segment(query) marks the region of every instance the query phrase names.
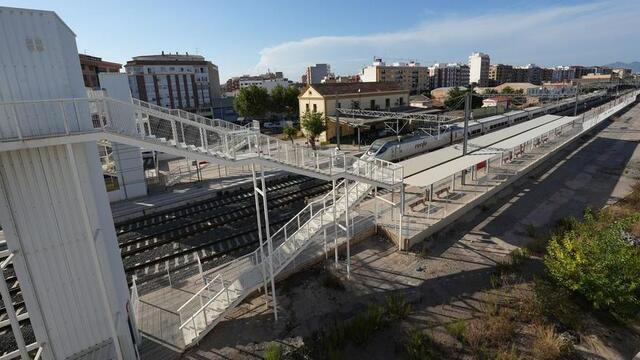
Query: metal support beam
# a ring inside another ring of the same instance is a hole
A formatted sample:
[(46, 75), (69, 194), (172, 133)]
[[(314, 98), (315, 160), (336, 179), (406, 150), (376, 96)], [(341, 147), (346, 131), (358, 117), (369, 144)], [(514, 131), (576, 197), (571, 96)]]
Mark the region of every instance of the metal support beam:
[(266, 260), (264, 252), (264, 247), (262, 231), (262, 224), (259, 201), (259, 196), (262, 192), (257, 186), (257, 181), (256, 177), (255, 164), (251, 164), (252, 176), (254, 191), (254, 195), (257, 221), (260, 252), (261, 262), (262, 268), (261, 270), (263, 279), (263, 283), (265, 299), (265, 305), (268, 310), (268, 289), (266, 273)]
[(273, 266), (273, 246), (270, 231), (270, 227), (268, 211), (267, 196), (267, 191), (265, 181), (264, 169), (261, 164), (260, 168), (263, 202), (264, 215), (265, 223), (265, 231), (267, 239), (269, 266), (270, 275), (271, 279), (271, 285), (273, 305), (274, 315), (275, 321), (279, 320), (278, 319), (277, 310), (277, 304), (275, 290), (275, 280)]
[(0, 271), (0, 292), (11, 327), (11, 329), (17, 344), (21, 359), (25, 360), (29, 360), (31, 359), (26, 348), (26, 345), (20, 328), (19, 321), (14, 308), (8, 286), (5, 279), (3, 272), (7, 264), (10, 262), (14, 255), (12, 252), (7, 259), (2, 264)]

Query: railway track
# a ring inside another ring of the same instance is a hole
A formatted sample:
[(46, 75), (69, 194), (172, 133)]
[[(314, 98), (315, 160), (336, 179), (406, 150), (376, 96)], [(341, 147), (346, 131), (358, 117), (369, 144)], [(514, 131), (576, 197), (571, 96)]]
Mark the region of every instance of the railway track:
[[(251, 199), (253, 196), (253, 187), (228, 190), (220, 190), (215, 198), (209, 198), (202, 200), (161, 211), (142, 217), (120, 222), (116, 224), (116, 230), (119, 240), (126, 240), (132, 237), (136, 237), (140, 233), (150, 228), (157, 229), (157, 227), (169, 223), (207, 211), (214, 207), (221, 206), (232, 203)], [(266, 182), (268, 192), (290, 186), (294, 186), (301, 183), (311, 181), (311, 178), (296, 175), (292, 176), (291, 175), (284, 178), (268, 179)]]
[[(189, 207), (182, 207), (155, 214), (150, 218), (135, 220), (119, 228), (128, 231), (121, 231), (120, 245), (125, 270), (130, 281), (132, 275), (136, 275), (139, 284), (155, 277), (166, 275), (167, 269), (171, 271), (172, 277), (183, 269), (194, 268), (198, 257), (205, 268), (213, 267), (254, 250), (258, 244), (257, 227), (255, 219), (255, 205), (252, 191), (234, 193), (229, 196), (211, 199), (193, 204)], [(316, 179), (297, 177), (284, 182), (274, 182), (268, 186), (268, 202), (271, 230), (275, 231), (306, 205), (305, 200), (322, 194), (330, 190), (330, 184)]]

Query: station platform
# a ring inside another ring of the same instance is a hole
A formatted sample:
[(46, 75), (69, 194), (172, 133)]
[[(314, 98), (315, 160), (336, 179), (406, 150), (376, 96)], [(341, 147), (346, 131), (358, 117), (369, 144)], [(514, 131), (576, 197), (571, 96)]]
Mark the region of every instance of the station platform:
[[(405, 207), (401, 230), (396, 232), (402, 234), (393, 241), (403, 242), (402, 248), (407, 249), (426, 239), (525, 175), (561, 149), (622, 109), (632, 102), (630, 98), (625, 101), (620, 101), (606, 104), (578, 117), (564, 117), (548, 115), (476, 138), (469, 142), (469, 151), (467, 155), (462, 156), (462, 145), (458, 144), (405, 161)], [(371, 200), (360, 203), (357, 209), (378, 212), (380, 226), (393, 230), (398, 228), (399, 211), (391, 207)], [(394, 194), (388, 193), (381, 196), (390, 202), (394, 202)]]

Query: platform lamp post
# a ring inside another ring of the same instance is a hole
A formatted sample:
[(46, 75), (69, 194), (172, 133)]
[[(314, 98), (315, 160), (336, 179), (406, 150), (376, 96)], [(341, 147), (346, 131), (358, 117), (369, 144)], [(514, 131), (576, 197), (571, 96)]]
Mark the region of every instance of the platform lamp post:
[(580, 82), (577, 82), (576, 91), (575, 101), (574, 106), (574, 117), (577, 116), (578, 106), (578, 100), (580, 89)]
[(463, 146), (463, 155), (467, 155), (468, 131), (468, 124), (470, 116), (471, 108), (472, 87), (469, 92), (465, 94), (464, 115), (464, 123)]

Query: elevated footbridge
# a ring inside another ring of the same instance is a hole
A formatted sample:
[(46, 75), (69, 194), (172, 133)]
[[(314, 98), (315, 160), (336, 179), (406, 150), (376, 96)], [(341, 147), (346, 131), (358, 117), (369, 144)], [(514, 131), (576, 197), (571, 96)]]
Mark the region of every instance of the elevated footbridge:
[[(338, 236), (339, 230), (345, 233), (348, 254), (351, 223), (349, 209), (377, 188), (402, 189), (403, 166), (382, 160), (367, 161), (336, 151), (314, 150), (292, 144), (260, 133), (258, 126), (246, 127), (215, 119), (210, 119), (180, 110), (170, 110), (141, 101), (124, 102), (96, 94), (90, 98), (7, 102), (0, 105), (0, 152), (76, 143), (105, 140), (162, 152), (191, 159), (223, 164), (248, 164), (252, 167), (258, 228), (265, 222), (265, 233), (259, 232), (260, 245), (257, 250), (224, 266), (213, 273), (204, 281), (201, 289), (175, 312), (158, 307), (143, 308), (134, 283), (131, 296), (135, 318), (141, 323), (154, 323), (159, 326), (141, 329), (143, 334), (156, 341), (178, 350), (182, 350), (194, 343), (211, 330), (221, 319), (247, 296), (262, 286), (266, 296), (270, 282), (274, 312), (277, 319), (277, 309), (275, 301), (275, 277), (311, 243), (320, 236)], [(270, 234), (265, 181), (262, 165), (333, 182), (333, 189), (321, 199), (308, 205), (274, 234)], [(92, 127), (82, 126), (81, 118), (92, 118)], [(265, 210), (260, 212), (260, 197)], [(349, 271), (349, 257), (347, 253), (347, 271)], [(144, 320), (163, 319), (158, 322)]]

